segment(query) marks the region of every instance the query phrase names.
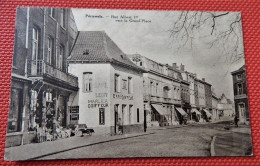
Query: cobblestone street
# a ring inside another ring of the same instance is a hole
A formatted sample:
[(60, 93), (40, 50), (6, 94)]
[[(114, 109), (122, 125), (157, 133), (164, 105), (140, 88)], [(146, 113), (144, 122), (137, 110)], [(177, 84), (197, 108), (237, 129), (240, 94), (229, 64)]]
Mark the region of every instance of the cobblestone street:
[[(153, 134), (126, 139), (97, 144), (90, 146), (83, 147), (43, 157), (38, 159), (64, 159), (73, 157), (74, 158), (106, 158), (129, 157), (170, 157), (177, 156), (175, 157), (192, 156), (210, 156), (211, 154), (210, 149), (212, 137), (218, 135), (214, 144), (216, 152), (216, 156), (228, 156), (245, 155), (251, 147), (251, 143), (250, 128), (244, 126), (237, 128), (231, 127), (229, 131), (224, 129), (225, 124), (205, 124), (203, 125), (195, 125), (176, 127), (172, 127), (152, 129)], [(224, 148), (223, 145), (227, 145)]]

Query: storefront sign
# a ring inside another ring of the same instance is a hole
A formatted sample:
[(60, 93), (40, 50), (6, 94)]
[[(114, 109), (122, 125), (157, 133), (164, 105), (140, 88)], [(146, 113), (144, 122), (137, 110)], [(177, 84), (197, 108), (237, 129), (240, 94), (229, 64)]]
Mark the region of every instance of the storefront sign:
[(107, 99), (95, 99), (91, 100), (88, 100), (88, 108), (95, 108), (104, 107), (108, 107), (108, 103)]
[(133, 100), (133, 96), (130, 96), (118, 94), (113, 94), (113, 98), (117, 99), (128, 100)]

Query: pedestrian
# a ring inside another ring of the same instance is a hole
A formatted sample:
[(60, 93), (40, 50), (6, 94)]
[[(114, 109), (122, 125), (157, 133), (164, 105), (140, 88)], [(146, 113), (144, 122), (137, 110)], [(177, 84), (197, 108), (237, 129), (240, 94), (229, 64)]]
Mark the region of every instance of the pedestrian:
[(238, 127), (238, 122), (239, 120), (237, 116), (235, 116), (234, 121), (236, 127)]

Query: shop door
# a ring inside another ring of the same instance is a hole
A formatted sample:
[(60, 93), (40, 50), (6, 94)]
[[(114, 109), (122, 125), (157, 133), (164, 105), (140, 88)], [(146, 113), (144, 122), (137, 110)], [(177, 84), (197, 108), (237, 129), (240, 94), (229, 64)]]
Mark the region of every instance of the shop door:
[(118, 131), (118, 105), (115, 105), (114, 108), (114, 127), (115, 125), (114, 130), (115, 135)]

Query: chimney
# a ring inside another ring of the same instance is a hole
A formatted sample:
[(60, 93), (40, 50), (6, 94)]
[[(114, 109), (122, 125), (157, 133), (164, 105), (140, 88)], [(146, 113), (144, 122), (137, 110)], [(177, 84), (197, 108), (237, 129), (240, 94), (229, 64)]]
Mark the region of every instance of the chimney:
[(205, 82), (205, 78), (201, 78), (203, 79), (201, 80)]
[(183, 71), (185, 70), (185, 65), (181, 64), (180, 66), (180, 70)]
[(172, 63), (172, 66), (175, 70), (177, 68), (177, 64), (176, 63)]

